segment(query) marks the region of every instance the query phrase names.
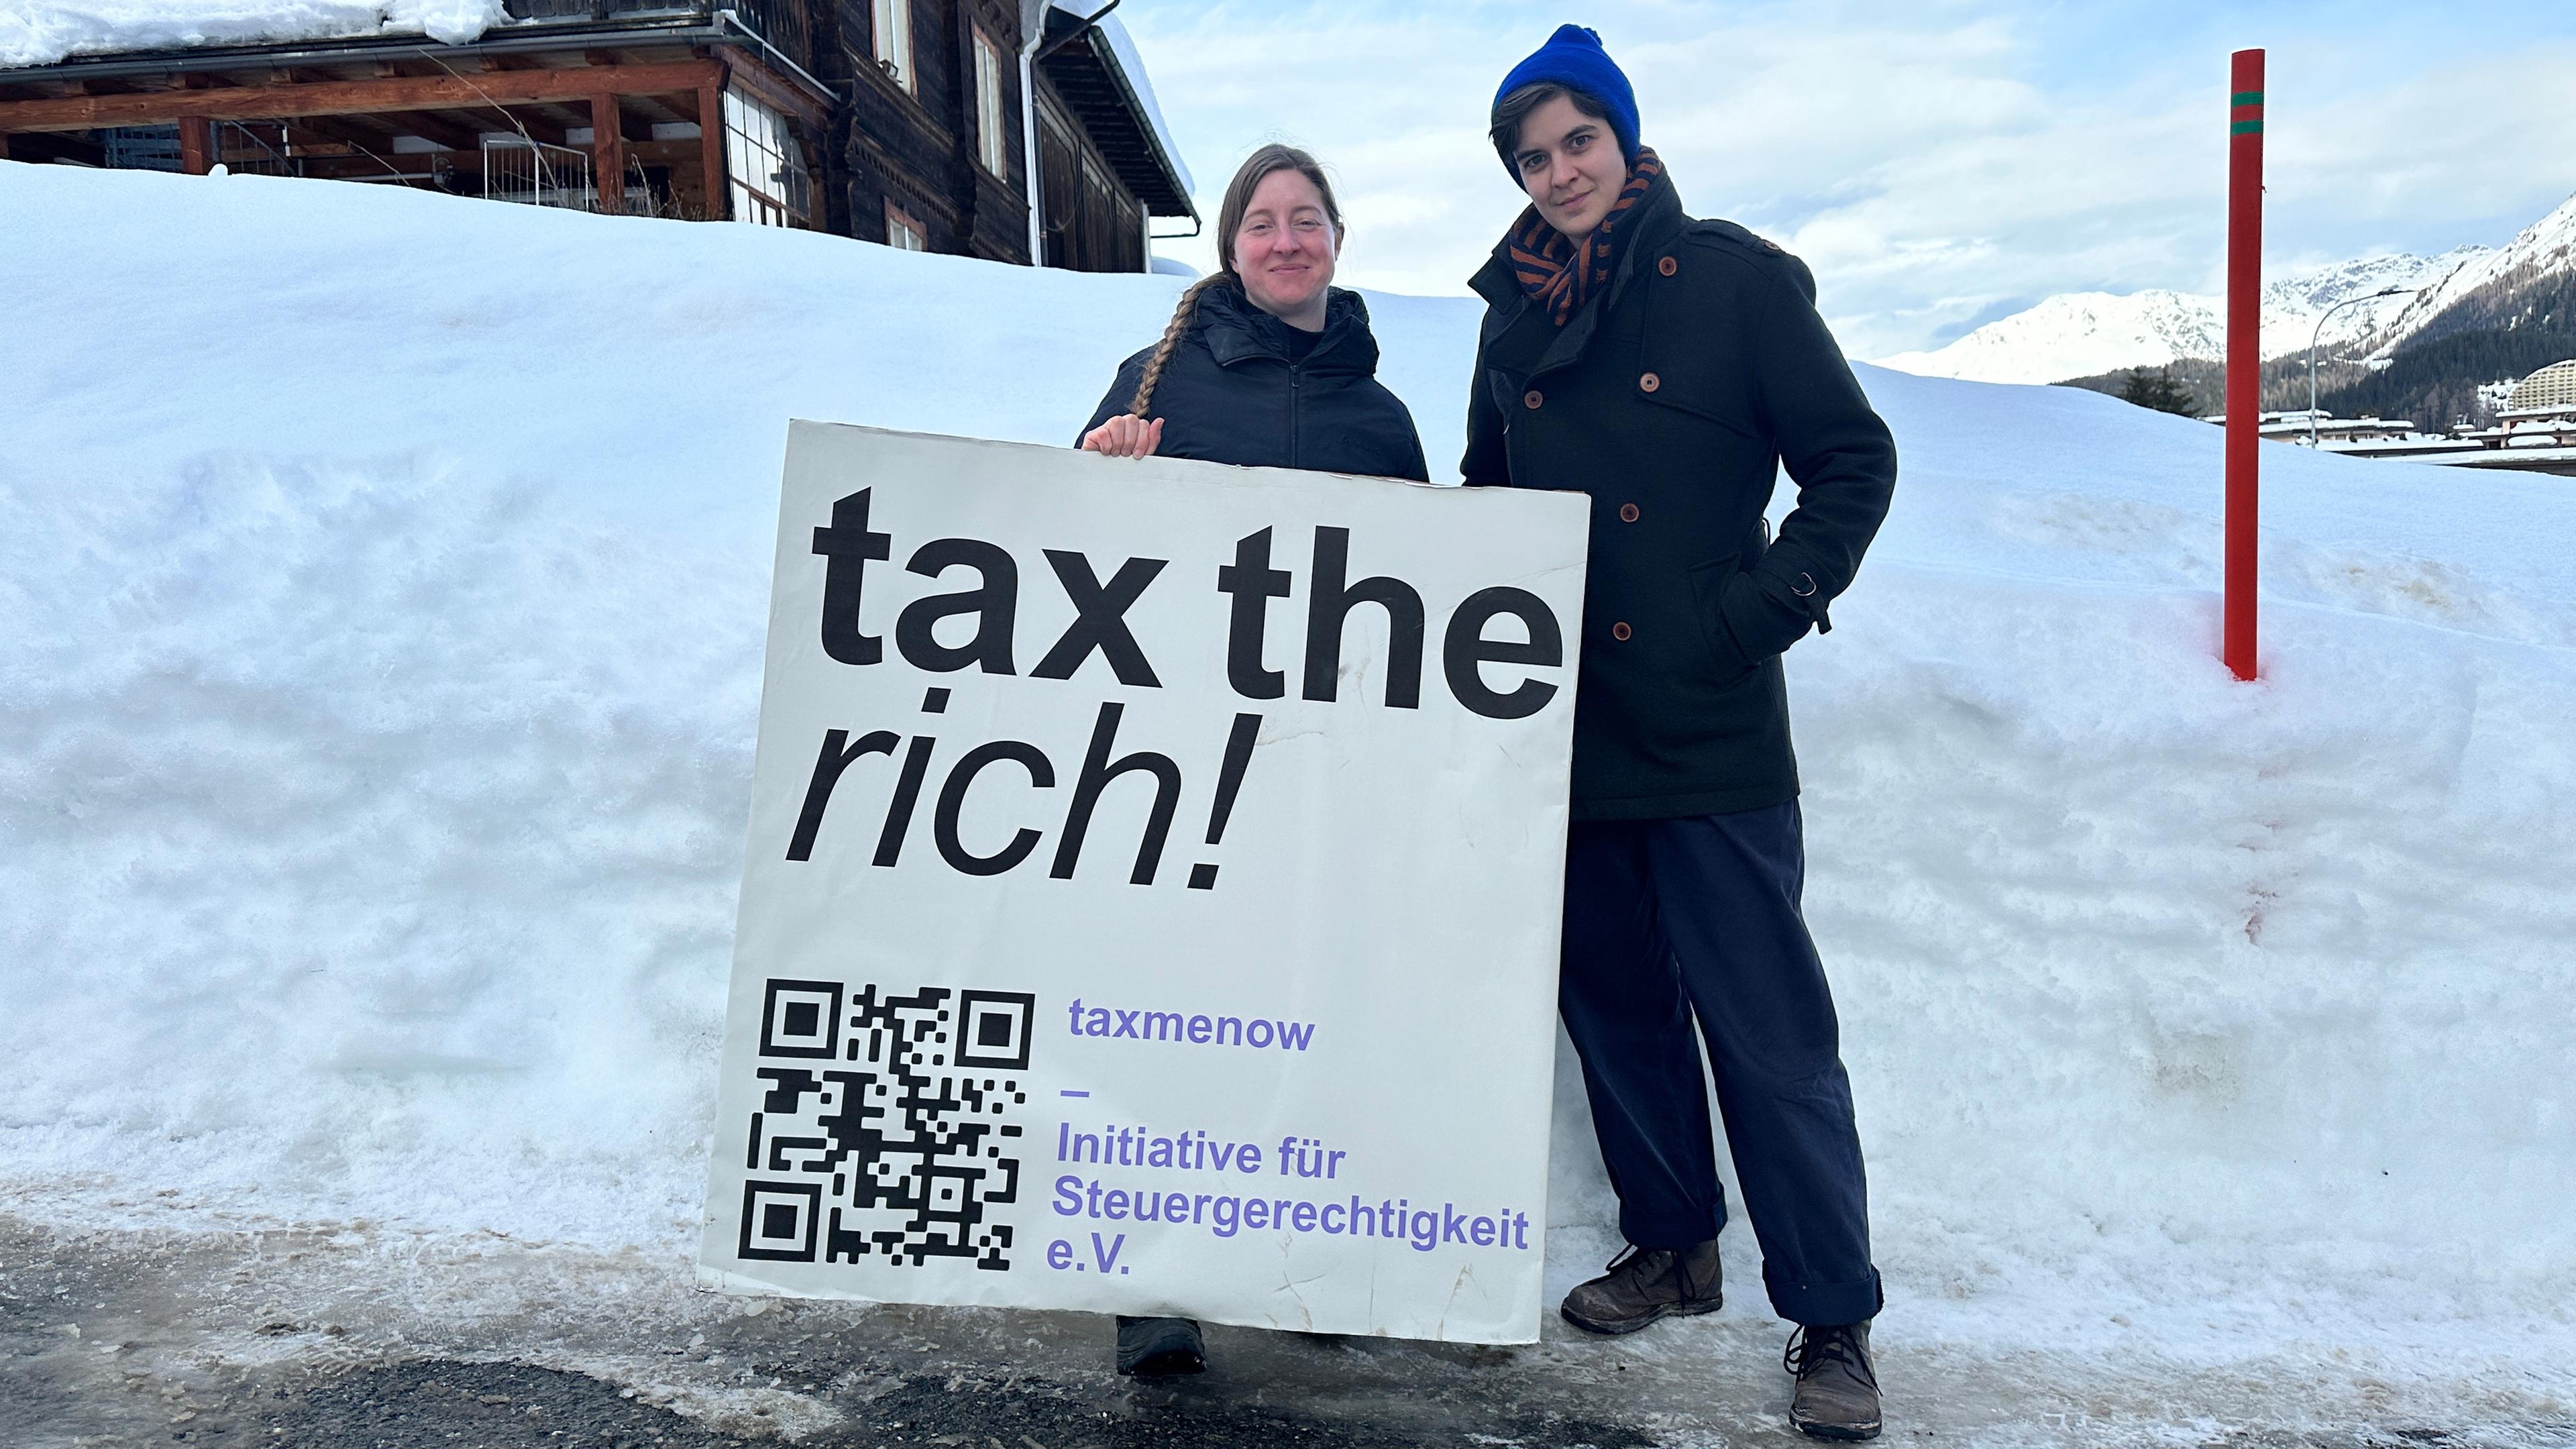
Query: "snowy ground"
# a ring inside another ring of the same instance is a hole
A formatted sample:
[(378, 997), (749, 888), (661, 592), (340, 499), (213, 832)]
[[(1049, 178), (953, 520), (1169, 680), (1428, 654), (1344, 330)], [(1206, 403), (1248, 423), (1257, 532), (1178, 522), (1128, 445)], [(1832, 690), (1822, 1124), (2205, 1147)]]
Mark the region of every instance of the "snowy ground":
[[(784, 419), (795, 416), (1063, 442), (1123, 356), (1159, 329), (1178, 279), (1051, 275), (774, 231), (566, 215), (327, 183), (0, 166), (0, 613), (0, 1185), (0, 1336), (36, 1414), (0, 1434), (124, 1433), (105, 1384), (200, 1378), (266, 1392), (467, 1359), (569, 1368), (672, 1404), (671, 1434), (781, 1427), (879, 1444), (912, 1375), (1067, 1395), (1116, 1444), (1236, 1411), (1308, 1414), (1318, 1434), (1688, 1443), (1776, 1441), (1781, 1381), (1748, 1234), (1731, 1232), (1727, 1313), (1629, 1339), (1490, 1352), (1229, 1333), (1222, 1373), (1171, 1402), (1111, 1387), (1096, 1324), (1078, 1318), (792, 1306), (758, 1318), (687, 1283), (730, 929)], [(1872, 1173), (1892, 1432), (1981, 1443), (2372, 1442), (2399, 1429), (2494, 1444), (2576, 1443), (2576, 1097), (2563, 1066), (2576, 1034), (2576, 489), (2266, 449), (2266, 679), (2240, 687), (2214, 662), (2218, 432), (2083, 393), (1863, 373), (1905, 454), (1896, 512), (1829, 636), (1793, 654), (1816, 928), (1836, 980)], [(1372, 297), (1388, 365), (1436, 460), (1455, 459), (1474, 313), (1466, 301)], [(1561, 1071), (1551, 1289), (1584, 1277), (1615, 1245), (1579, 1096)], [(788, 1321), (850, 1373), (738, 1377)]]

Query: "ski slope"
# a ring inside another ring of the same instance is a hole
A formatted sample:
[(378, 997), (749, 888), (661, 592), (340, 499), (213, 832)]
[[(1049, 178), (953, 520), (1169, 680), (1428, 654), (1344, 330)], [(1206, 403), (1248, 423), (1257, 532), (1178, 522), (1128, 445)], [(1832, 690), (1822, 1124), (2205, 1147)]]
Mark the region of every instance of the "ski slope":
[[(9, 318), (0, 343), (0, 1042), (0, 1207), (63, 1225), (303, 1223), (686, 1261), (698, 1206), (748, 781), (777, 476), (788, 417), (1062, 443), (1126, 354), (1159, 331), (1181, 278), (1040, 273), (799, 233), (561, 214), (343, 184), (0, 165)], [(2080, 391), (1991, 386), (1861, 369), (1905, 460), (1894, 514), (1828, 636), (1800, 644), (1790, 663), (1811, 853), (1809, 906), (1840, 1000), (1890, 1298), (1880, 1343), (2174, 1383), (2260, 1363), (2286, 1420), (2348, 1425), (2371, 1392), (2470, 1417), (2569, 1420), (2576, 1193), (2576, 731), (2576, 491), (2568, 483), (2266, 450), (2265, 679), (2240, 686), (2215, 662), (2219, 432)], [(1412, 405), (1437, 471), (1457, 458), (1476, 304), (1372, 295), (1389, 383)], [(1561, 1291), (1609, 1255), (1612, 1211), (1572, 1074), (1560, 1070), (1550, 1280)], [(1731, 1316), (1760, 1312), (1750, 1234), (1730, 1231)]]

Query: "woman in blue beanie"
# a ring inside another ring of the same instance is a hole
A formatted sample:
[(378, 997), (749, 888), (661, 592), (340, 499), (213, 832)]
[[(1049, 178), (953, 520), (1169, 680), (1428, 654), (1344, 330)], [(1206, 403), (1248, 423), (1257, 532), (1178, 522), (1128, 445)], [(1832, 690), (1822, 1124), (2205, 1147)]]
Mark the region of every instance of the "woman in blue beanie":
[[(1804, 264), (1732, 223), (1689, 218), (1657, 154), (1642, 145), (1633, 88), (1590, 30), (1566, 25), (1504, 79), (1491, 110), (1491, 139), (1529, 205), (1471, 283), (1489, 304), (1482, 326), (1462, 472), (1469, 485), (1588, 491), (1594, 504), (1574, 744), (1560, 990), (1560, 1012), (1579, 1054), (1628, 1249), (1565, 1298), (1561, 1315), (1588, 1331), (1617, 1334), (1720, 1307), (1718, 1233), (1726, 1218), (1703, 1087), (1702, 1038), (1774, 1310), (1798, 1325), (1783, 1362), (1795, 1378), (1791, 1422), (1820, 1439), (1867, 1440), (1881, 1431), (1868, 1325), (1883, 1300), (1869, 1250), (1863, 1163), (1829, 986), (1799, 909), (1805, 862), (1781, 654), (1810, 631), (1830, 629), (1826, 606), (1849, 585), (1893, 495), (1895, 448), (1814, 306), (1815, 286)], [(1765, 514), (1783, 467), (1797, 486), (1797, 505), (1772, 538)]]

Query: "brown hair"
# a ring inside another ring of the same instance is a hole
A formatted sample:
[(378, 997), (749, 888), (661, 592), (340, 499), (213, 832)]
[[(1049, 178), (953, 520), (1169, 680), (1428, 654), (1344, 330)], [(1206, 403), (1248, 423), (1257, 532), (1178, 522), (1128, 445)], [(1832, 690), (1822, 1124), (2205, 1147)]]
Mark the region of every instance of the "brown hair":
[(1597, 120), (1608, 121), (1607, 108), (1603, 103), (1585, 92), (1553, 82), (1541, 81), (1522, 87), (1497, 100), (1492, 111), (1489, 136), (1498, 154), (1517, 180), (1521, 172), (1514, 155), (1523, 123), (1531, 113), (1560, 97), (1567, 100), (1582, 114)]
[(1129, 412), (1140, 419), (1148, 416), (1151, 399), (1170, 357), (1187, 328), (1202, 293), (1223, 282), (1241, 283), (1233, 255), (1234, 240), (1259, 184), (1277, 171), (1296, 170), (1316, 186), (1338, 241), (1346, 230), (1330, 183), (1317, 159), (1302, 149), (1275, 143), (1259, 147), (1241, 164), (1225, 191), (1218, 218), (1220, 269), (1198, 280), (1183, 292), (1164, 333), (1145, 365)]

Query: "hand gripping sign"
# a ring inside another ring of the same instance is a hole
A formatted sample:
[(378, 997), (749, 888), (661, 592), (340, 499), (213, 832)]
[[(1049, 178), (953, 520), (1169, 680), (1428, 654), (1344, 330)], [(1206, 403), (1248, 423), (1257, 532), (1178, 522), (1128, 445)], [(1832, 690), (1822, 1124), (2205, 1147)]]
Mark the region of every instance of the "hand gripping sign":
[(732, 1291), (1187, 1316), (1234, 1324), (1484, 1342), (1537, 1338), (1563, 836), (1588, 507), (1580, 495), (1457, 489), (796, 423), (790, 432), (744, 880), (700, 1272)]

